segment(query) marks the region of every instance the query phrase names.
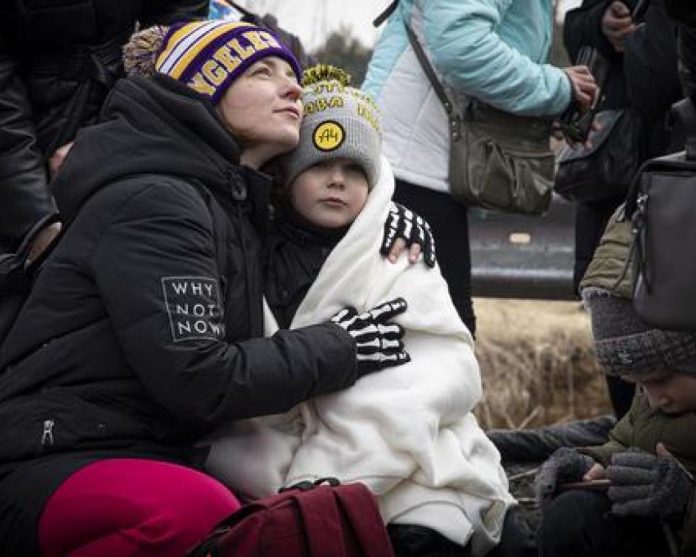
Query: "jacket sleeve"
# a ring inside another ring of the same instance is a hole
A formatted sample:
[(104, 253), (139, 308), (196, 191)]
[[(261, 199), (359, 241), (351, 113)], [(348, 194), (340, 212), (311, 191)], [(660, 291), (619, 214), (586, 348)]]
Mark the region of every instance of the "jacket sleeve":
[(692, 27), (680, 26), (679, 33), (679, 70), (682, 87), (684, 94), (690, 96), (696, 103), (696, 26)]
[(55, 206), (47, 188), (47, 172), (42, 155), (37, 145), (32, 113), (24, 85), (17, 72), (16, 62), (6, 50), (0, 36), (0, 237), (5, 238), (16, 244), (40, 222), (56, 214)]
[(285, 411), (308, 398), (347, 387), (356, 380), (354, 344), (350, 335), (335, 325), (327, 323), (292, 331), (280, 331), (272, 337), (228, 342), (222, 326), (224, 319), (210, 214), (200, 195), (187, 184), (159, 182), (140, 189), (118, 208), (114, 208), (112, 217), (90, 258), (90, 266), (111, 322), (125, 356), (154, 400), (183, 422), (203, 431), (222, 422)]
[(582, 448), (581, 452), (589, 455), (604, 466), (608, 465), (613, 454), (627, 450), (632, 445), (631, 440), (633, 438), (634, 420), (634, 413), (638, 398), (634, 398), (631, 408), (609, 433), (609, 440), (604, 444), (599, 446), (587, 447)]
[(424, 32), (428, 48), (435, 66), (450, 86), (487, 102), (503, 110), (519, 114), (542, 115), (558, 115), (567, 107), (571, 98), (570, 82), (562, 70), (547, 64), (537, 63), (504, 42), (494, 30), (499, 26), (513, 0), (459, 0), (447, 2), (420, 1), (424, 22)]
[(681, 555), (688, 557), (696, 555), (696, 487), (692, 491), (689, 505), (684, 522), (681, 529), (682, 533)]
[(154, 25), (170, 25), (178, 21), (182, 21), (207, 18), (208, 12), (208, 0), (149, 0), (143, 3), (143, 11), (141, 25), (143, 27), (148, 27)]

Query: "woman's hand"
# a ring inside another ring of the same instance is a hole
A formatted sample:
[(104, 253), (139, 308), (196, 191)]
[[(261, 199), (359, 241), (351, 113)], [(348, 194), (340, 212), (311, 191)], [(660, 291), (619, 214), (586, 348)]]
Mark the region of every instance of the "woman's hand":
[(404, 332), (401, 326), (389, 321), (394, 317), (404, 312), (407, 308), (407, 302), (402, 298), (396, 298), (359, 315), (354, 307), (346, 307), (333, 316), (330, 321), (348, 332), (354, 340), (356, 345), (356, 358), (358, 366), (358, 375), (361, 376), (388, 367), (399, 365), (410, 361), (410, 357), (404, 349), (404, 345), (402, 340)]
[(572, 93), (574, 99), (582, 111), (588, 110), (592, 105), (598, 89), (595, 80), (587, 66), (572, 66), (563, 69), (571, 84)]
[(417, 262), (422, 251), (425, 262), (430, 268), (434, 267), (436, 261), (435, 252), (435, 241), (430, 226), (424, 219), (398, 203), (392, 203), (387, 221), (385, 222), (383, 242), (380, 251), (382, 255), (386, 256), (391, 263), (395, 262), (404, 249), (408, 248), (409, 260), (412, 264)]

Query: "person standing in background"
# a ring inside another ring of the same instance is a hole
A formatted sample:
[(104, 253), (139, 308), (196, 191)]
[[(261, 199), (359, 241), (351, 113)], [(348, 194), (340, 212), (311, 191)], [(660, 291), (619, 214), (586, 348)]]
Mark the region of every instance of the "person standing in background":
[[(681, 149), (666, 127), (666, 115), (671, 105), (681, 97), (677, 73), (676, 26), (667, 16), (663, 0), (651, 0), (641, 22), (634, 21), (632, 13), (637, 2), (631, 1), (585, 0), (580, 7), (565, 14), (564, 41), (571, 58), (576, 57), (581, 47), (587, 45), (597, 48), (610, 64), (609, 76), (604, 88), (603, 109), (625, 108), (635, 111), (642, 120), (642, 136), (634, 148), (641, 153), (641, 161)], [(625, 194), (613, 198), (589, 203), (577, 203), (575, 221), (575, 255), (574, 282), (576, 290), (595, 252), (610, 216), (625, 199)], [(607, 375), (607, 382), (613, 409), (619, 419), (627, 412), (633, 398), (634, 386), (623, 381), (619, 376)], [(626, 141), (625, 137), (616, 134), (608, 136), (607, 141)]]
[(47, 183), (61, 165), (79, 128), (95, 122), (104, 100), (117, 79), (123, 76), (121, 48), (137, 25), (168, 24), (180, 20), (206, 17), (208, 0), (140, 1), (91, 0), (82, 2), (61, 0), (48, 3), (19, 0), (0, 3), (0, 252), (14, 252), (21, 243), (30, 243), (28, 258), (33, 260), (47, 247), (60, 230), (57, 212), (47, 188)]
[(451, 198), (448, 180), (449, 134), (446, 113), (410, 46), (405, 24), (412, 28), (443, 82), (457, 97), (472, 96), (501, 110), (520, 115), (552, 116), (561, 114), (574, 99), (582, 108), (591, 105), (595, 91), (595, 82), (586, 67), (557, 68), (545, 63), (550, 50), (552, 33), (552, 3), (547, 0), (531, 0), (524, 2), (481, 0), (401, 0), (396, 6), (376, 47), (362, 88), (375, 97), (382, 111), (384, 131), (384, 152), (393, 167), (397, 179), (394, 200), (415, 210), (431, 224), (438, 246), (438, 260), (458, 313), (471, 332), (475, 333), (475, 319), (471, 297), (471, 269), (467, 214), (468, 208)]

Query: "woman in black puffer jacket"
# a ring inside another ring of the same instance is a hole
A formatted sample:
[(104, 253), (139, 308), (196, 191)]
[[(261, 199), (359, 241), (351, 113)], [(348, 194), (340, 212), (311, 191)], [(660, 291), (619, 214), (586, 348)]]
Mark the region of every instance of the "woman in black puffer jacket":
[[(81, 130), (53, 190), (67, 231), (45, 263), (29, 297), (0, 351), (0, 544), (5, 555), (162, 556), (182, 555), (222, 518), (238, 507), (236, 499), (220, 484), (196, 470), (205, 457), (192, 448), (192, 443), (220, 423), (283, 411), (309, 398), (351, 386), (359, 376), (390, 364), (388, 356), (403, 355), (403, 344), (387, 347), (376, 327), (374, 359), (365, 363), (355, 349), (360, 337), (351, 323), (331, 322), (263, 337), (261, 256), (266, 224), (269, 178), (256, 170), (267, 161), (297, 145), (301, 115), (299, 67), (291, 52), (268, 32), (249, 24), (201, 21), (140, 34), (130, 58), (133, 67), (156, 65), (153, 77), (119, 80), (104, 106), (100, 123)], [(387, 321), (377, 316), (372, 325)]]

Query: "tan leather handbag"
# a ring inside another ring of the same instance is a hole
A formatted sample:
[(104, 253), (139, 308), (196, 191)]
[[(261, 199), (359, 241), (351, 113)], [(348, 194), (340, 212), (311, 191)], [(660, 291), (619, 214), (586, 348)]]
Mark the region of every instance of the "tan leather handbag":
[(411, 28), (406, 26), (410, 42), (422, 67), (444, 107), (448, 117), (450, 142), (449, 173), (450, 190), (453, 197), (468, 206), (479, 206), (490, 210), (539, 216), (547, 210), (551, 202), (554, 177), (554, 156), (550, 149), (551, 120), (546, 118), (521, 116), (502, 111), (472, 98), (467, 99), (467, 106), (460, 111), (448, 96)]

